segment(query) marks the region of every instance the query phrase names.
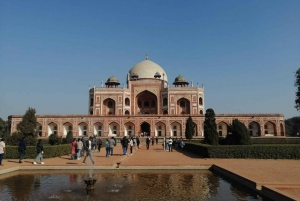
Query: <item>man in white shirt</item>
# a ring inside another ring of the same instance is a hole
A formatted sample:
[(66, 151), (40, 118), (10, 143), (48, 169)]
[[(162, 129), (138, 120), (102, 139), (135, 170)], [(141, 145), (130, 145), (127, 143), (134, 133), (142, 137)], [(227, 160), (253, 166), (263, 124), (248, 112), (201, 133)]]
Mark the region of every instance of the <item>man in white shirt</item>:
[(173, 140), (170, 138), (172, 137), (170, 137), (167, 142), (168, 142), (169, 150), (169, 152), (172, 152), (172, 146)]
[(4, 139), (3, 137), (0, 141), (0, 166), (3, 166), (2, 161), (2, 160), (4, 156), (5, 153), (6, 155), (6, 152)]
[(92, 139), (94, 139), (90, 136), (89, 140), (86, 141), (86, 148), (85, 146), (86, 150), (86, 154), (82, 164), (85, 164), (85, 161), (88, 156), (90, 157), (92, 164), (93, 164), (95, 163), (92, 156)]

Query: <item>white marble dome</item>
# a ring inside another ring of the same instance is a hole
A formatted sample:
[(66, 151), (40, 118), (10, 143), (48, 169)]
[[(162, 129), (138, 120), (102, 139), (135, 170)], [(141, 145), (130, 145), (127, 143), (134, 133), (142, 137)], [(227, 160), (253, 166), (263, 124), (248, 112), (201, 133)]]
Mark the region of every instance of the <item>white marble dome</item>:
[(131, 81), (131, 76), (136, 74), (137, 76), (138, 74), (138, 79), (149, 78), (155, 79), (154, 76), (158, 72), (161, 76), (160, 80), (165, 79), (163, 80), (168, 81), (166, 72), (164, 71), (162, 67), (161, 67), (157, 64), (156, 63), (146, 59), (145, 61), (140, 62), (131, 68), (129, 72), (130, 79)]

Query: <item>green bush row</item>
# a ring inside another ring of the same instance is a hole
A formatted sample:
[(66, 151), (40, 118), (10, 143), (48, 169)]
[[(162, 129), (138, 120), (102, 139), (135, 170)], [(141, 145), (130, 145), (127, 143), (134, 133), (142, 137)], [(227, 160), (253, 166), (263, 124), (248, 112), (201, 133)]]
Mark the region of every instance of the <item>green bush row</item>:
[(204, 144), (196, 143), (186, 143), (185, 149), (194, 153), (202, 156), (208, 158), (241, 158), (264, 159), (300, 159), (300, 145), (242, 145), (234, 145), (226, 146), (228, 145), (216, 146), (212, 146)]
[[(64, 144), (60, 145), (50, 146), (44, 145), (44, 152), (43, 157), (46, 158), (50, 158), (57, 157), (65, 155), (71, 154), (71, 145), (69, 144)], [(4, 156), (5, 159), (18, 159), (19, 157), (18, 146), (6, 146), (6, 153)], [(34, 159), (37, 155), (37, 153), (36, 146), (27, 146), (26, 149), (26, 157)]]
[(300, 144), (300, 138), (291, 138), (293, 137), (287, 138), (263, 138), (260, 137), (256, 138), (251, 138), (252, 143), (255, 144)]

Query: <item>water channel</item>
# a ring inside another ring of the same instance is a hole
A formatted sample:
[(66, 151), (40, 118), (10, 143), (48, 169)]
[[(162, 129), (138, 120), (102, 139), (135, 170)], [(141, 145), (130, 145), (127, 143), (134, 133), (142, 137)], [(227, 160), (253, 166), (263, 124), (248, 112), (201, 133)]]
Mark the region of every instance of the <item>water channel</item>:
[(9, 200), (16, 200), (20, 201), (25, 200), (35, 201), (46, 200), (86, 200), (91, 201), (95, 200), (112, 201), (126, 200), (127, 201), (135, 200), (139, 201), (144, 200), (163, 200), (172, 201), (191, 200), (195, 201), (204, 200), (220, 201), (233, 200), (268, 200), (259, 196), (254, 192), (234, 182), (224, 178), (214, 172), (206, 170), (127, 170), (98, 170), (93, 172), (93, 178), (97, 179), (94, 192), (91, 196), (86, 194), (84, 180), (89, 177), (89, 172), (84, 170), (52, 171), (38, 171), (18, 171), (0, 176), (0, 201)]

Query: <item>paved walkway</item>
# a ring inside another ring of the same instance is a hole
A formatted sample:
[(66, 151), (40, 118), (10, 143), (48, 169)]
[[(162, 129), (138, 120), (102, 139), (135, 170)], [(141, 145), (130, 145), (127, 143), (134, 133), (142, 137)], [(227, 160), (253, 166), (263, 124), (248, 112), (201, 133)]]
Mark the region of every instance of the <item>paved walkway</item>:
[[(121, 146), (119, 143), (114, 150), (114, 155), (111, 157), (105, 157), (105, 148), (102, 148), (100, 152), (96, 150), (93, 154), (95, 162), (94, 169), (112, 169), (117, 168), (118, 164), (120, 169), (207, 169), (214, 165), (238, 175), (253, 182), (255, 182), (258, 187), (262, 186), (266, 186), (295, 199), (296, 200), (300, 200), (300, 160), (281, 160), (247, 159), (205, 159), (191, 153), (174, 150), (170, 152), (163, 150), (161, 144), (152, 146), (151, 145), (148, 151), (143, 143), (140, 149), (134, 149), (133, 155), (123, 155)], [(4, 166), (0, 166), (0, 175), (12, 169), (12, 168), (31, 169), (83, 169), (91, 163), (88, 157), (87, 164), (82, 164), (83, 157), (79, 160), (71, 160), (70, 155), (55, 158), (45, 159), (45, 165), (32, 165), (33, 159), (24, 159), (22, 164), (19, 164), (17, 159), (9, 159), (3, 160)]]

